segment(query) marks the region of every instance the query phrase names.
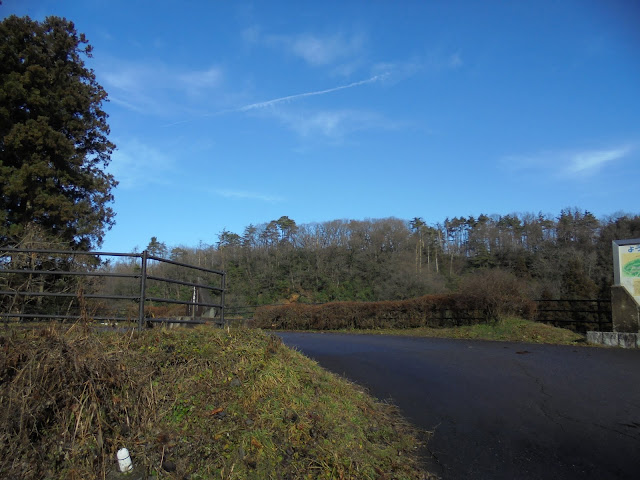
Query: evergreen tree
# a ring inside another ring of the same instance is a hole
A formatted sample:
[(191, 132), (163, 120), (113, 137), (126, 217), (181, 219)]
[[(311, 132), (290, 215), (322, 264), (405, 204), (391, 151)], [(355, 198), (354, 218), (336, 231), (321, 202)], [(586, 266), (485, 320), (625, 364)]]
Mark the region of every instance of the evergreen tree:
[(158, 240), (156, 236), (152, 236), (146, 249), (149, 254), (161, 258), (167, 258), (169, 252), (167, 247), (165, 243)]
[(107, 94), (97, 82), (93, 71), (85, 66), (83, 57), (91, 57), (91, 47), (83, 34), (78, 34), (72, 22), (58, 17), (49, 17), (41, 23), (26, 17), (10, 16), (0, 23), (0, 244), (15, 244), (29, 224), (34, 224), (71, 247), (87, 249), (101, 244), (104, 232), (113, 225), (114, 212), (108, 205), (113, 199), (111, 191), (118, 183), (104, 170), (115, 147), (107, 138), (109, 131), (106, 114), (102, 108), (102, 102), (107, 100)]

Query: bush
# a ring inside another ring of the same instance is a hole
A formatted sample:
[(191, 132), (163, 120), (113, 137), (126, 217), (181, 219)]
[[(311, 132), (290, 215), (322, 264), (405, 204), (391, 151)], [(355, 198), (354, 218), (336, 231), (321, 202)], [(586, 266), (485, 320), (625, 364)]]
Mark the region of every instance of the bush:
[(487, 322), (492, 319), (492, 312), (496, 309), (487, 307), (486, 300), (480, 296), (457, 294), (429, 295), (413, 299), (400, 301), (362, 302), (336, 302), (319, 305), (295, 304), (259, 307), (254, 314), (253, 326), (266, 329), (317, 330), (399, 328), (458, 326)]
[(483, 304), (489, 317), (496, 318), (501, 316), (512, 315), (530, 319), (535, 318), (536, 304), (529, 297), (525, 283), (510, 272), (498, 269), (476, 271), (464, 277), (460, 283), (459, 290), (462, 295), (474, 298), (476, 302)]

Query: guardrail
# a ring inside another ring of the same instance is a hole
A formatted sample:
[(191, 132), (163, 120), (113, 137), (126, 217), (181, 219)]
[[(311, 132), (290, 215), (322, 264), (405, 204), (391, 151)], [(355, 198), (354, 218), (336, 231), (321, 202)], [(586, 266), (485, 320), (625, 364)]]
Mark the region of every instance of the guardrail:
[[(25, 320), (74, 319), (88, 318), (98, 321), (137, 321), (139, 330), (148, 322), (191, 323), (204, 323), (213, 319), (218, 312), (218, 323), (225, 324), (224, 300), (226, 276), (225, 272), (154, 256), (145, 251), (137, 253), (94, 252), (61, 250), (7, 249), (0, 249), (0, 315), (6, 322), (12, 319)], [(174, 310), (184, 307), (184, 316), (155, 317), (151, 308), (161, 311), (155, 304), (174, 305)], [(113, 264), (111, 258), (126, 260)]]

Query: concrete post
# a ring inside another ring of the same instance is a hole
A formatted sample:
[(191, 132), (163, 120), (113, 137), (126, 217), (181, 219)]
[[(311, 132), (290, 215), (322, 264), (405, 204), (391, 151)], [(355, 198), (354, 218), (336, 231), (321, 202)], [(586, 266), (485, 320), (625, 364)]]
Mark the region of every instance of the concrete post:
[(612, 311), (613, 331), (627, 333), (640, 333), (640, 306), (634, 297), (628, 291), (624, 286), (618, 285), (611, 286)]

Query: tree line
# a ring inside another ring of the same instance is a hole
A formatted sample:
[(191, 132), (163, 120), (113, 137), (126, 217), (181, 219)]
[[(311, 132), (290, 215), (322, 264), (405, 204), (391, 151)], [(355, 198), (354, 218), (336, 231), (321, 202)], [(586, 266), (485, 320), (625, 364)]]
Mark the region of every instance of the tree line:
[(228, 305), (259, 305), (290, 301), (309, 302), (402, 300), (428, 294), (458, 291), (465, 278), (488, 271), (499, 271), (523, 285), (531, 299), (584, 299), (609, 298), (613, 275), (611, 242), (615, 239), (640, 237), (640, 216), (633, 214), (617, 214), (599, 219), (587, 210), (567, 207), (556, 216), (533, 214), (486, 215), (450, 218), (431, 224), (419, 217), (408, 220), (393, 218), (357, 220), (337, 220), (299, 225), (287, 216), (259, 225), (248, 225), (241, 234), (223, 229), (215, 243), (193, 247), (179, 246), (171, 249), (154, 237), (147, 248), (154, 254), (227, 272)]
[[(568, 207), (555, 216), (536, 214), (486, 215), (450, 218), (434, 223), (418, 217), (408, 220), (393, 218), (358, 220), (337, 220), (299, 225), (286, 215), (261, 225), (249, 225), (240, 233), (223, 230), (212, 245), (169, 248), (154, 236), (147, 249), (156, 255), (227, 271), (228, 300), (231, 305), (266, 304), (295, 299), (305, 302), (400, 300), (431, 293), (456, 292), (468, 277), (489, 271), (498, 272), (527, 287), (530, 298), (608, 298), (612, 277), (611, 240), (640, 237), (640, 216), (620, 213), (599, 220), (590, 212)], [(113, 226), (115, 213), (110, 206), (117, 181), (105, 171), (115, 145), (108, 140), (109, 128), (103, 105), (108, 96), (84, 61), (92, 57), (92, 49), (84, 35), (77, 32), (72, 21), (52, 16), (39, 23), (27, 17), (11, 16), (0, 22), (0, 140), (0, 247), (41, 245), (86, 250), (101, 246), (105, 231)]]

